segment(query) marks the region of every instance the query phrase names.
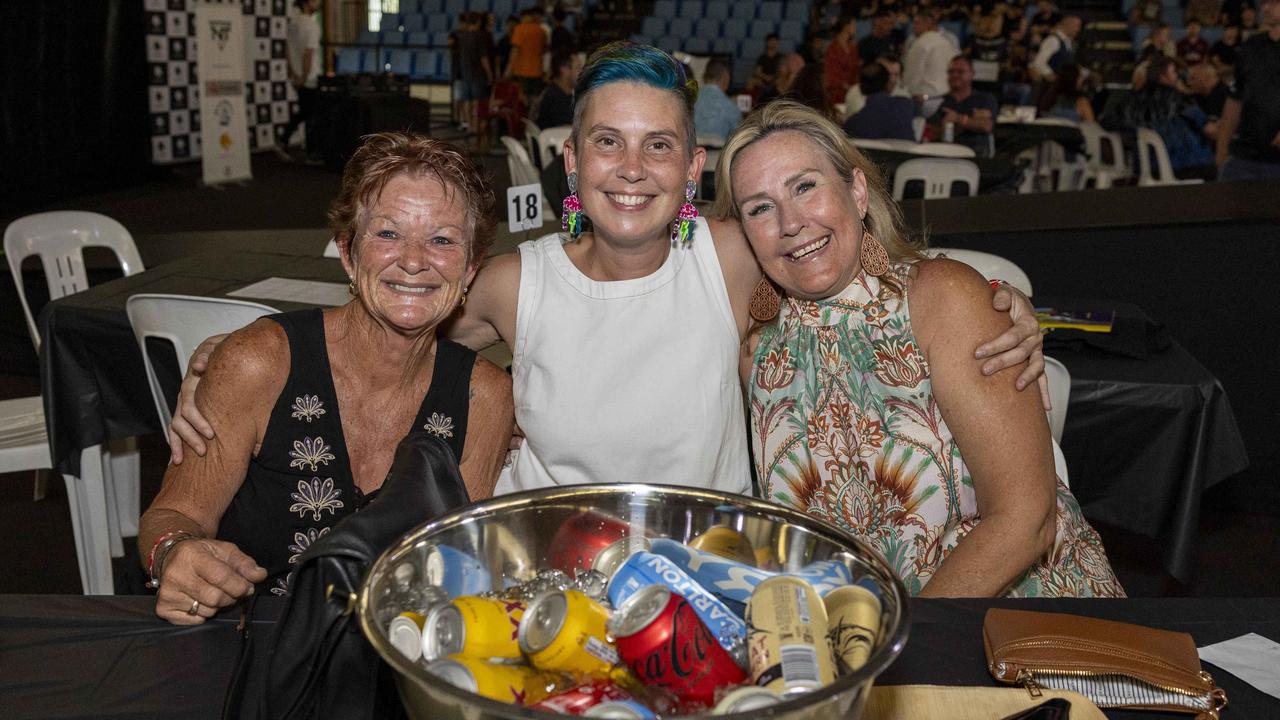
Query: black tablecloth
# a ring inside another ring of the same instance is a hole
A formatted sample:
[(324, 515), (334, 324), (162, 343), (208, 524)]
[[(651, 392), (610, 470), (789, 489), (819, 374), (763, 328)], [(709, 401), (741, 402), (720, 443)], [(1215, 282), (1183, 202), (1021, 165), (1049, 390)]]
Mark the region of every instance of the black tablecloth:
[(1055, 142), (1062, 146), (1069, 155), (1083, 153), (1085, 149), (1084, 138), (1078, 127), (1046, 124), (997, 122), (993, 131), (997, 157), (1013, 157), (1025, 150), (1035, 148), (1045, 142)]
[[(967, 158), (978, 166), (980, 175), (979, 182), (979, 193), (1015, 192), (1022, 176), (1020, 167), (1016, 164), (1011, 156), (998, 156), (993, 158)], [(897, 167), (908, 160), (931, 156), (911, 153), (868, 148), (858, 148), (861, 152), (874, 162), (880, 169), (883, 176), (892, 189), (893, 177)]]
[[(231, 612), (195, 628), (170, 626), (152, 616), (152, 597), (0, 596), (0, 694), (5, 718), (83, 718), (184, 719), (217, 718), (239, 645), (236, 630), (239, 613)], [(985, 666), (980, 628), (986, 608), (996, 606), (1081, 614), (1190, 633), (1199, 647), (1253, 632), (1280, 639), (1280, 599), (987, 600), (916, 600), (911, 601), (911, 632), (904, 652), (878, 681), (881, 685), (914, 684), (994, 686)], [(1222, 720), (1248, 720), (1280, 717), (1280, 700), (1269, 697), (1222, 670), (1208, 664), (1205, 668), (1230, 699)], [(258, 598), (259, 631), (268, 630), (282, 603), (275, 598)], [(1189, 715), (1108, 711), (1108, 717), (1138, 720), (1185, 720)]]
[[(139, 293), (173, 293), (224, 298), (227, 293), (271, 276), (344, 283), (347, 279), (336, 259), (285, 254), (234, 252), (190, 256), (53, 301), (45, 306), (38, 321), (43, 344), (40, 353), (42, 390), (53, 462), (60, 472), (79, 475), (80, 450), (113, 439), (161, 431), (146, 379), (144, 365), (124, 308), (129, 296)], [(308, 307), (297, 303), (268, 300), (263, 302), (284, 311)]]
[[(1061, 444), (1070, 475), (1070, 486), (1088, 518), (1162, 540), (1164, 566), (1173, 577), (1188, 582), (1195, 565), (1195, 545), (1199, 522), (1200, 498), (1204, 491), (1248, 466), (1247, 454), (1228, 399), (1218, 380), (1177, 342), (1166, 338), (1167, 348), (1150, 351), (1146, 358), (1126, 357), (1085, 346), (1075, 350), (1057, 348), (1047, 339), (1047, 354), (1061, 361), (1071, 373), (1071, 396)], [(1115, 309), (1117, 329), (1133, 333), (1149, 327), (1154, 336), (1162, 330), (1140, 308), (1128, 303), (1035, 296), (1035, 305), (1069, 309)]]

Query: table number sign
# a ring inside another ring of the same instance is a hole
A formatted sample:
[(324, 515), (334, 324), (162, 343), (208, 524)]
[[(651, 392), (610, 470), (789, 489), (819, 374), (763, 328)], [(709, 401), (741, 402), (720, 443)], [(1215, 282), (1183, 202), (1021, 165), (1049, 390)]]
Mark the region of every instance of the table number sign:
[(518, 229), (529, 230), (536, 230), (541, 228), (544, 220), (542, 211), (543, 203), (540, 184), (529, 184), (511, 187), (507, 190), (507, 207), (508, 223), (512, 232)]

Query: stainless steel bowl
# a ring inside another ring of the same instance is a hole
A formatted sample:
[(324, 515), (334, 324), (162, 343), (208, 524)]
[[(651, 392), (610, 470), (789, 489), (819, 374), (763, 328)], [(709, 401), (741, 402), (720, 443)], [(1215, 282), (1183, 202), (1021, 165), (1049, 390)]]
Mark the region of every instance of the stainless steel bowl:
[(866, 666), (828, 686), (768, 708), (724, 716), (732, 720), (767, 718), (850, 720), (859, 717), (872, 681), (900, 654), (908, 635), (907, 596), (904, 586), (877, 552), (838, 529), (794, 510), (743, 496), (680, 487), (647, 485), (580, 485), (545, 489), (504, 496), (476, 504), (416, 528), (381, 556), (369, 573), (361, 593), (358, 610), (363, 631), (380, 655), (396, 670), (400, 695), (411, 717), (423, 720), (548, 720), (549, 713), (490, 700), (459, 689), (426, 672), (423, 665), (404, 656), (388, 640), (387, 627), (406, 582), (424, 583), (428, 578), (456, 583), (459, 566), (445, 564), (446, 577), (439, 577), (442, 545), (452, 547), (479, 561), (471, 565), (469, 583), (479, 574), (482, 583), (502, 587), (504, 579), (527, 580), (539, 569), (551, 566), (549, 558), (557, 532), (587, 509), (625, 521), (632, 536), (669, 537), (685, 543), (713, 526), (726, 525), (742, 531), (754, 544), (762, 569), (793, 570), (813, 561), (836, 558), (846, 562), (855, 577), (871, 576), (881, 589), (883, 609), (879, 637)]

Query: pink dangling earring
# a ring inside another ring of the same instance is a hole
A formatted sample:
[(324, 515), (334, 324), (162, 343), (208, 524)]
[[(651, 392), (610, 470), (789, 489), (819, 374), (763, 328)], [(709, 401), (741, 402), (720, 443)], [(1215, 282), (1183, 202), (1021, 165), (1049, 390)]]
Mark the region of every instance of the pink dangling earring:
[(676, 219), (672, 225), (672, 246), (688, 246), (692, 240), (693, 222), (699, 216), (696, 207), (691, 203), (696, 191), (696, 184), (692, 179), (686, 182), (686, 199), (679, 211)]
[(577, 240), (583, 232), (582, 224), (583, 214), (582, 207), (577, 192), (577, 172), (569, 172), (566, 179), (570, 190), (570, 195), (564, 198), (562, 204), (562, 230), (569, 232), (571, 240)]

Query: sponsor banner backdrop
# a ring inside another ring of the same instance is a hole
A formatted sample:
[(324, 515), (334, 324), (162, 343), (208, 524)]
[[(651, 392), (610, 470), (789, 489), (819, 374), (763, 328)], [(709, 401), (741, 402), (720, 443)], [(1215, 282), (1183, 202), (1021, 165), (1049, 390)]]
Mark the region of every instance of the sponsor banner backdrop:
[(194, 20), (197, 43), (197, 69), (200, 80), (201, 145), (204, 183), (211, 184), (251, 178), (248, 138), (244, 99), (244, 42), (241, 37), (244, 30), (240, 8), (224, 4), (200, 4), (195, 7)]

